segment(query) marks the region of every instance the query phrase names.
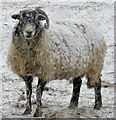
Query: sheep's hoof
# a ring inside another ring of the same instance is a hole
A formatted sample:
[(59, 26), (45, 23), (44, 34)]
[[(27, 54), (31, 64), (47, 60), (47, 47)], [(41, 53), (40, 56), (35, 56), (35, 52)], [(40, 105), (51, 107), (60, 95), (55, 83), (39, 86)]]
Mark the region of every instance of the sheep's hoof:
[(100, 107), (102, 107), (102, 104), (95, 104), (94, 109), (99, 110), (100, 110)]
[(77, 106), (74, 104), (70, 104), (68, 108), (71, 109), (75, 109)]
[(34, 117), (41, 117), (42, 115), (42, 110), (40, 109), (36, 109), (35, 114), (34, 112)]
[(30, 109), (26, 109), (23, 114), (24, 115), (30, 114), (32, 110)]

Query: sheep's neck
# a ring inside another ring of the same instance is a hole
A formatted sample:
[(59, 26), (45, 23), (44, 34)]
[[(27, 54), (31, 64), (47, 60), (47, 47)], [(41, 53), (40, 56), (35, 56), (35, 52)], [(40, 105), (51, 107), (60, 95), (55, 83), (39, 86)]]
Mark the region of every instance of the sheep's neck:
[(41, 56), (42, 53), (46, 54), (46, 49), (45, 48), (47, 47), (47, 43), (45, 39), (43, 39), (44, 37), (44, 33), (46, 32), (42, 31), (37, 34), (39, 35), (36, 35), (36, 37), (32, 39), (24, 39), (24, 36), (23, 38), (18, 36), (17, 35), (17, 39), (15, 38), (13, 42), (16, 48), (19, 52), (20, 53), (22, 54), (22, 57), (28, 57), (29, 55), (29, 57), (36, 54), (40, 53)]

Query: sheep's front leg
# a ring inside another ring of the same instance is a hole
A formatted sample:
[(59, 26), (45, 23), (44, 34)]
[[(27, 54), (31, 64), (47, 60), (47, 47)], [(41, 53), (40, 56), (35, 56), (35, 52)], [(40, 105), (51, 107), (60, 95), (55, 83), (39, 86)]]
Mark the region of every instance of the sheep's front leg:
[(98, 80), (100, 81), (96, 84), (95, 89), (95, 104), (94, 109), (98, 109), (99, 110), (102, 105), (102, 101), (101, 92), (101, 79)]
[(80, 90), (82, 82), (81, 77), (77, 77), (79, 78), (75, 78), (73, 81), (73, 93), (72, 97), (69, 108), (73, 109), (77, 107), (78, 106), (78, 102), (79, 98)]
[(34, 112), (34, 117), (41, 117), (42, 115), (41, 101), (42, 96), (44, 88), (47, 82), (43, 82), (43, 80), (42, 79), (38, 79), (38, 82), (36, 94), (36, 101), (37, 99), (36, 103), (37, 107), (35, 113)]
[(33, 77), (31, 76), (24, 76), (26, 77), (21, 77), (24, 79), (26, 87), (27, 101), (26, 105), (26, 109), (23, 114), (27, 114), (31, 113), (32, 108), (31, 107), (31, 101), (32, 89), (32, 85)]

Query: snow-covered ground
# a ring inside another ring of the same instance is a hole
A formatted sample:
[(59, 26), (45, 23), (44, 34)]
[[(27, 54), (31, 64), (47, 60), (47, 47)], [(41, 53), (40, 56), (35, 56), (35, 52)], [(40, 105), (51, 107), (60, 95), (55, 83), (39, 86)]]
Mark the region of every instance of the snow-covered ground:
[[(49, 82), (46, 86), (50, 89), (44, 92), (42, 99), (43, 105), (43, 113), (42, 118), (48, 118), (48, 117), (52, 118), (56, 117), (57, 118), (108, 118), (114, 118), (114, 5), (113, 0), (108, 0), (108, 2), (97, 2), (78, 2), (70, 0), (52, 0), (54, 1), (48, 0), (33, 0), (33, 2), (9, 2), (6, 0), (4, 2), (0, 2), (0, 13), (2, 10), (2, 14), (0, 14), (0, 59), (0, 116), (3, 117), (11, 118), (15, 117), (19, 118), (26, 117), (32, 117), (36, 107), (34, 103), (35, 99), (35, 91), (37, 79), (35, 77), (33, 84), (33, 93), (32, 97), (33, 105), (33, 109), (32, 114), (24, 116), (22, 114), (25, 108), (25, 86), (23, 81), (22, 81), (15, 75), (12, 72), (8, 67), (6, 62), (7, 60), (7, 54), (9, 45), (11, 41), (11, 35), (13, 27), (17, 22), (10, 18), (12, 14), (19, 12), (19, 10), (26, 8), (34, 8), (40, 5), (46, 11), (49, 16), (51, 24), (55, 24), (58, 21), (63, 19), (64, 20), (70, 18), (75, 19), (83, 19), (88, 22), (94, 25), (94, 27), (99, 28), (103, 35), (107, 45), (107, 53), (105, 58), (104, 67), (102, 73), (102, 93), (103, 105), (101, 110), (93, 110), (94, 102), (94, 89), (87, 89), (86, 82), (83, 78), (83, 82), (80, 95), (79, 104), (78, 108), (74, 110), (67, 109), (71, 98), (72, 89), (72, 85), (66, 80), (60, 80)], [(10, 0), (15, 1), (17, 0)]]

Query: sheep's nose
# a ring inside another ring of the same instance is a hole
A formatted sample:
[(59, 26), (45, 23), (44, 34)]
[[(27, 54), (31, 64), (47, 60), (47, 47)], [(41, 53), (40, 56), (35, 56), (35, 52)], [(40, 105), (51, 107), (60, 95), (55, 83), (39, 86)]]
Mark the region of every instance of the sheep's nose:
[(33, 31), (27, 31), (25, 32), (29, 35), (31, 35)]

